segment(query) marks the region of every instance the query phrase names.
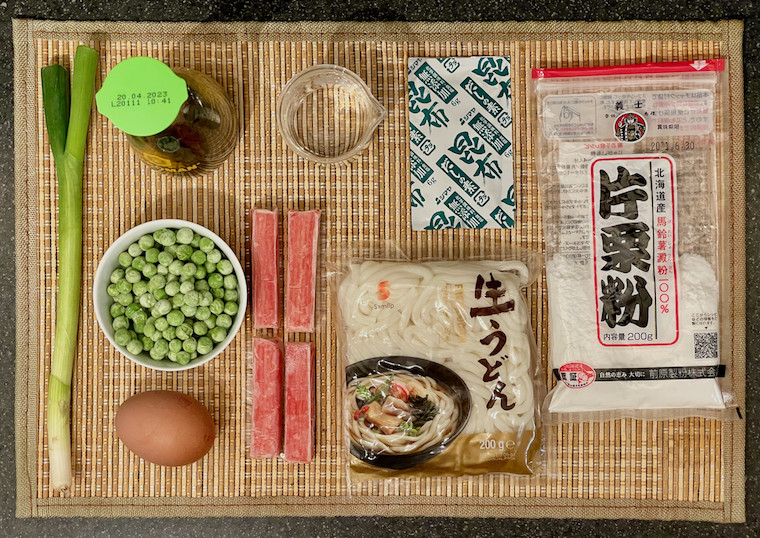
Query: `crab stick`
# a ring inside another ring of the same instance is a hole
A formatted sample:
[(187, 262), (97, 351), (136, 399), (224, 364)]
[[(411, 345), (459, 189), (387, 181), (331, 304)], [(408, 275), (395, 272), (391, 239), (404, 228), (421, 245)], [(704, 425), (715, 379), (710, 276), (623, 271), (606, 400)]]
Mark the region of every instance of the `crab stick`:
[(251, 417), (252, 422), (251, 435), (251, 457), (276, 457), (281, 453), (282, 445), (281, 437), (282, 427), (282, 353), (280, 341), (262, 338), (253, 338), (254, 353), (251, 398), (252, 396)]
[(253, 322), (255, 329), (264, 328), (279, 328), (278, 253), (278, 213), (274, 211), (255, 209), (252, 213), (251, 220), (252, 276), (251, 280), (252, 284)]
[(285, 346), (285, 416), (284, 439), (284, 459), (291, 462), (308, 463), (312, 460), (314, 449), (315, 404), (314, 399), (314, 349), (312, 343), (300, 342), (287, 342)]
[(310, 211), (288, 211), (288, 249), (286, 279), (286, 296), (285, 329), (290, 332), (313, 332), (315, 327), (316, 277), (318, 241), (320, 210)]

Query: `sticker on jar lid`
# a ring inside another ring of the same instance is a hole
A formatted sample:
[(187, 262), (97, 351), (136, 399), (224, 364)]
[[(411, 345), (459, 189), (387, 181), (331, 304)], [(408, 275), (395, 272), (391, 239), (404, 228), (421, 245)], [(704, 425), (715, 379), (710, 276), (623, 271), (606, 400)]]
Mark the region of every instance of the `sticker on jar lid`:
[(176, 118), (182, 105), (188, 98), (187, 86), (185, 81), (174, 73), (170, 67), (157, 59), (146, 57), (134, 57), (121, 61), (110, 71), (96, 97), (97, 110), (107, 117), (118, 129), (135, 136), (148, 136), (156, 134), (169, 127)]

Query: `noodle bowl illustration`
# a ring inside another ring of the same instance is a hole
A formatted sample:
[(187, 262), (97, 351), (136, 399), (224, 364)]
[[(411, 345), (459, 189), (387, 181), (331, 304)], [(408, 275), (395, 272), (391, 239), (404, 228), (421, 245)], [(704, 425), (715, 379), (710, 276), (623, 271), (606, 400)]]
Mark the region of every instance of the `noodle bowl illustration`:
[(465, 428), (471, 412), (471, 397), (469, 389), (460, 376), (446, 366), (426, 359), (403, 356), (389, 356), (368, 359), (349, 365), (346, 369), (347, 396), (344, 410), (349, 428), (352, 455), (370, 464), (391, 469), (405, 469), (428, 461), (444, 451)]

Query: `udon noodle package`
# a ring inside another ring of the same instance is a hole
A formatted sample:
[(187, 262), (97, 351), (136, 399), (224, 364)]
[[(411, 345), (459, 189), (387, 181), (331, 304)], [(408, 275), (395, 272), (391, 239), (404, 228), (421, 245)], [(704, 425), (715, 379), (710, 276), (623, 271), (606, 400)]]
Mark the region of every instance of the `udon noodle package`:
[(353, 259), (337, 270), (332, 281), (339, 310), (339, 331), (346, 383), (343, 402), (345, 440), (349, 451), (349, 478), (355, 481), (411, 476), (459, 475), (498, 472), (531, 475), (537, 471), (541, 453), (538, 406), (542, 389), (537, 380), (537, 353), (523, 290), (534, 281), (540, 268), (539, 255), (523, 253), (511, 260), (405, 261)]
[(557, 381), (546, 402), (550, 415), (572, 420), (603, 419), (625, 416), (664, 418), (687, 415), (726, 416), (731, 399), (725, 368), (730, 367), (729, 332), (721, 319), (728, 295), (727, 187), (728, 183), (726, 150), (727, 80), (724, 60), (703, 60), (691, 62), (533, 70), (538, 126), (536, 141), (542, 197), (549, 313), (550, 366)]

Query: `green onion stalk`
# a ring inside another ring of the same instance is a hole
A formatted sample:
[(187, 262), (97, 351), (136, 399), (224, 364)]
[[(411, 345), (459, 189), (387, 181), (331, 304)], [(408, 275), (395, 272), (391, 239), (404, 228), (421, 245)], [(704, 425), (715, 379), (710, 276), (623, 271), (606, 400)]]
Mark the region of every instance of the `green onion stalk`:
[(48, 448), (50, 467), (50, 485), (54, 492), (66, 495), (70, 492), (72, 476), (70, 419), (71, 384), (77, 339), (82, 268), (82, 186), (84, 155), (94, 90), (98, 53), (90, 47), (78, 46), (75, 55), (72, 86), (69, 92), (69, 73), (62, 65), (52, 65), (41, 69), (43, 103), (49, 140), (54, 159), (59, 191), (58, 262), (58, 294), (54, 344), (48, 390), (47, 420)]

